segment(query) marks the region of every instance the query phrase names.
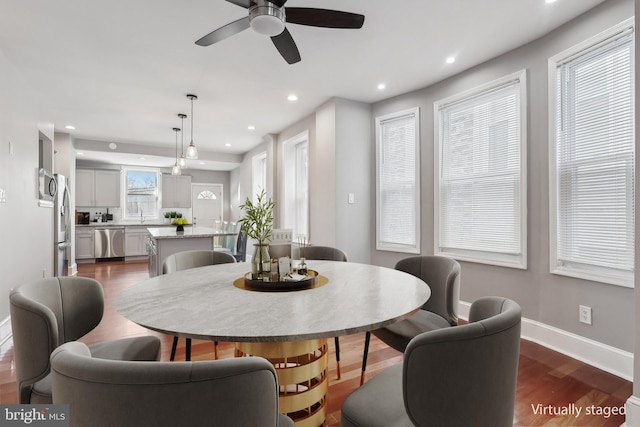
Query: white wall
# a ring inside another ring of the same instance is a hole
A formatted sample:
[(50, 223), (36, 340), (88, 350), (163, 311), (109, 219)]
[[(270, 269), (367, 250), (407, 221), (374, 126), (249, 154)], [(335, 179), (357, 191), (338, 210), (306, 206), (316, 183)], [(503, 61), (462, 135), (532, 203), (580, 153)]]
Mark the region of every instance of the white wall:
[[(308, 130), (309, 143), (310, 240), (312, 244), (338, 247), (345, 251), (351, 261), (367, 263), (370, 259), (372, 210), (373, 156), (373, 143), (370, 104), (336, 98), (322, 105), (311, 115), (293, 124), (278, 134), (272, 151), (265, 143), (245, 155), (241, 166), (231, 172), (231, 182), (232, 192), (241, 187), (241, 202), (248, 196), (244, 189), (251, 187), (251, 162), (254, 155), (267, 150), (268, 168), (267, 175), (274, 178), (276, 184), (273, 191), (268, 191), (276, 204), (275, 227), (281, 227), (278, 216), (281, 216), (278, 188), (283, 188), (282, 149), (284, 142)], [(348, 204), (348, 193), (354, 193), (356, 203)], [(238, 219), (243, 215), (238, 211)]]
[[(8, 296), (10, 289), (24, 282), (43, 277), (43, 271), (46, 276), (53, 275), (53, 208), (38, 207), (37, 186), (38, 152), (38, 135), (40, 131), (53, 141), (54, 137), (53, 125), (46, 122), (45, 118), (38, 114), (38, 99), (0, 50), (0, 188), (6, 189), (6, 203), (0, 203), (0, 278), (0, 320), (9, 315)], [(10, 143), (13, 148), (13, 154), (10, 153)]]

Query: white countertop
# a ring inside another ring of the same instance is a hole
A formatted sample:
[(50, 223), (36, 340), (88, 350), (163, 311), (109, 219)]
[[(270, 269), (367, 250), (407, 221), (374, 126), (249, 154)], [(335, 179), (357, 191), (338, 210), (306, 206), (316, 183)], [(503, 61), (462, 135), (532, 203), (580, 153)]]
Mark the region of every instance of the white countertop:
[[(153, 221), (146, 222), (142, 223), (138, 222), (122, 222), (111, 221), (107, 222), (92, 222), (88, 224), (75, 224), (76, 227), (97, 227), (101, 228), (110, 227), (175, 227), (175, 225), (168, 223)], [(187, 227), (191, 227), (191, 223), (184, 226)]]
[(173, 239), (196, 238), (205, 237), (226, 236), (235, 235), (237, 232), (229, 232), (207, 227), (185, 227), (183, 232), (176, 231), (176, 225), (171, 227), (150, 227), (148, 230), (151, 236), (156, 239)]

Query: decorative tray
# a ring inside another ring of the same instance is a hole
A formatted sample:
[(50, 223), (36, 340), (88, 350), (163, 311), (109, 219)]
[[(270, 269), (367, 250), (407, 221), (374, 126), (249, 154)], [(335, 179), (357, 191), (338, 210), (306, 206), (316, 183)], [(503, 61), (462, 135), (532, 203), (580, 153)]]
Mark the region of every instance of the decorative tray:
[[(244, 277), (244, 283), (246, 287), (257, 290), (268, 291), (286, 291), (304, 289), (308, 288), (314, 285), (318, 278), (318, 272), (311, 270), (307, 270), (307, 274), (298, 280), (293, 278), (289, 280), (279, 281), (267, 281), (255, 279), (252, 278), (252, 273), (246, 273)], [(297, 272), (294, 268), (294, 277), (296, 277)]]

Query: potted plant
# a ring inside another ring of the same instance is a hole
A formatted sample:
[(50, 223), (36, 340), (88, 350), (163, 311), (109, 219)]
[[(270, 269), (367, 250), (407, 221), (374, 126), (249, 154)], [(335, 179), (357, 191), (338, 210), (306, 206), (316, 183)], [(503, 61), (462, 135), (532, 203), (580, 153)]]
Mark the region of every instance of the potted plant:
[(168, 210), (167, 212), (164, 212), (165, 223), (170, 223), (171, 221), (171, 214)]
[(264, 188), (257, 196), (257, 200), (255, 204), (248, 198), (239, 208), (244, 211), (245, 215), (239, 222), (241, 223), (241, 232), (257, 242), (254, 246), (254, 254), (252, 258), (252, 273), (255, 278), (259, 278), (270, 272), (270, 259), (268, 251), (268, 243), (272, 237), (274, 203), (271, 198), (267, 198)]

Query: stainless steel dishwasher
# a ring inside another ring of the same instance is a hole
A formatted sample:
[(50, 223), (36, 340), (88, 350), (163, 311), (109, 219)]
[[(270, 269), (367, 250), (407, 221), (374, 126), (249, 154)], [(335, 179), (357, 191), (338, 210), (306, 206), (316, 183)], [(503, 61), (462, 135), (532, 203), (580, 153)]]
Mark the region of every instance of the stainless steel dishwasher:
[(95, 258), (98, 259), (123, 258), (125, 255), (125, 235), (124, 228), (105, 228), (101, 229), (96, 229), (94, 238), (95, 252)]

